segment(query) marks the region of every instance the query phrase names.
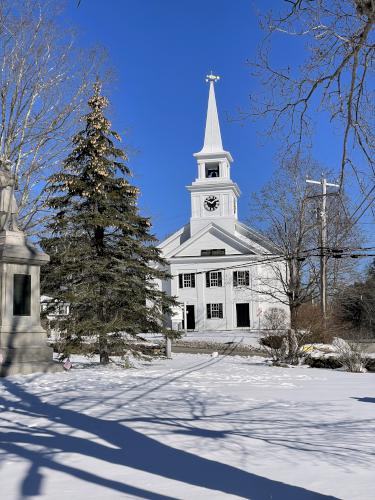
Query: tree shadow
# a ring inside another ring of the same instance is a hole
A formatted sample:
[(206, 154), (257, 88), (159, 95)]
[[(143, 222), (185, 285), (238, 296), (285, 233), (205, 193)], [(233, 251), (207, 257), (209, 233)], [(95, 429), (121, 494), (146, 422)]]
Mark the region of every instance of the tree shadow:
[[(156, 399), (148, 400), (149, 410), (146, 417), (139, 414), (118, 420), (126, 424), (145, 422), (147, 426), (157, 429), (160, 434), (177, 434), (195, 437), (215, 438), (217, 451), (225, 449), (228, 444), (223, 438), (241, 438), (255, 440), (269, 445), (267, 449), (262, 448), (253, 450), (251, 456), (253, 460), (272, 461), (277, 449), (283, 449), (298, 453), (302, 451), (301, 459), (306, 458), (308, 452), (310, 462), (331, 463), (345, 469), (352, 467), (354, 463), (369, 467), (375, 456), (375, 449), (368, 446), (364, 448), (361, 444), (366, 433), (370, 440), (375, 428), (375, 418), (365, 418), (345, 419), (335, 417), (335, 407), (327, 404), (320, 411), (321, 418), (316, 422), (315, 403), (303, 402), (295, 403), (291, 409), (282, 410), (278, 401), (270, 402), (262, 402), (243, 408), (233, 408), (234, 404), (227, 409), (206, 413), (206, 406), (211, 406), (211, 401), (203, 402), (195, 398), (193, 393), (185, 392), (180, 401), (174, 400), (174, 408), (181, 406), (184, 411), (173, 414), (164, 403)], [(249, 446), (243, 448), (245, 459), (249, 454)], [(228, 445), (241, 442), (237, 439)], [(220, 428), (213, 430), (212, 426)], [(293, 454), (288, 459), (293, 460)]]
[[(267, 500), (271, 498), (281, 500), (313, 500), (334, 499), (334, 497), (313, 492), (306, 489), (266, 478), (217, 461), (204, 458), (192, 453), (171, 447), (130, 428), (119, 421), (95, 417), (57, 405), (44, 402), (37, 396), (26, 391), (21, 385), (10, 380), (2, 380), (12, 398), (11, 404), (6, 398), (0, 398), (1, 404), (6, 407), (12, 405), (12, 411), (35, 418), (48, 419), (48, 424), (38, 428), (30, 428), (16, 422), (1, 439), (0, 444), (4, 451), (30, 461), (30, 466), (21, 486), (20, 493), (24, 497), (40, 494), (43, 477), (40, 471), (41, 468), (62, 472), (73, 477), (123, 493), (149, 499), (174, 498), (103, 477), (99, 474), (80, 469), (64, 462), (59, 461), (60, 454), (73, 453), (160, 476), (161, 477), (212, 490), (212, 496), (216, 491), (254, 500)], [(192, 428), (184, 430), (199, 437), (209, 437), (215, 440), (220, 440), (224, 437), (223, 433)], [(81, 437), (77, 431), (93, 434), (94, 438)], [(66, 433), (66, 426), (71, 429), (73, 433)]]
[(354, 397), (351, 399), (354, 399), (360, 402), (371, 403), (375, 403), (375, 398), (369, 397)]

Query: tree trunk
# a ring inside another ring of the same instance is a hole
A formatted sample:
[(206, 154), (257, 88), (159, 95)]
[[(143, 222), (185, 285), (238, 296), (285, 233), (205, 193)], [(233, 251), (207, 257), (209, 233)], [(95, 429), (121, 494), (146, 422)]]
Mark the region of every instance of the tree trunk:
[(294, 329), (288, 329), (288, 349), (287, 362), (290, 364), (294, 365), (298, 365), (299, 359), (299, 348), (298, 343)]
[(106, 335), (100, 334), (99, 339), (99, 348), (100, 360), (100, 364), (109, 364), (109, 363), (108, 341)]
[(290, 317), (290, 326), (292, 330), (297, 330), (297, 321), (298, 315), (299, 305), (297, 305), (293, 302), (290, 301), (289, 303)]

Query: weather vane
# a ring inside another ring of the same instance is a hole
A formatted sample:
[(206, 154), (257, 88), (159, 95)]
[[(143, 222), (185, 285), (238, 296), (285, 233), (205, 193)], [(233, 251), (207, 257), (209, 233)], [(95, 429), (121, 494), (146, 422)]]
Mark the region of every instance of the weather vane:
[(209, 76), (208, 74), (206, 77), (206, 82), (217, 82), (220, 78), (220, 76), (213, 75), (212, 71), (211, 71)]

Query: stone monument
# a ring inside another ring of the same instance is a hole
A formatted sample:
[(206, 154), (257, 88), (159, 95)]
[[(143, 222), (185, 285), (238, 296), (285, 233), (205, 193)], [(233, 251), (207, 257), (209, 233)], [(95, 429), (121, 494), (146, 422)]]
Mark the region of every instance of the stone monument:
[(17, 226), (17, 215), (18, 209), (14, 193), (16, 182), (11, 170), (10, 162), (6, 159), (0, 157), (0, 376), (61, 370), (61, 365), (52, 361), (53, 349), (47, 346), (46, 339), (46, 333), (40, 323), (40, 267), (49, 261), (49, 256), (28, 243), (25, 234)]

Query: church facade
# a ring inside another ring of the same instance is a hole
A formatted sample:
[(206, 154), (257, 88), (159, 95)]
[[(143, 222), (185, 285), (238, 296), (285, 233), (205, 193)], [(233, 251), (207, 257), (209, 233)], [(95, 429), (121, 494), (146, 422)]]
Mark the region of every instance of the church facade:
[(214, 86), (219, 77), (210, 74), (207, 78), (209, 85), (209, 96), (203, 149), (194, 155), (197, 162), (197, 178), (187, 187), (191, 197), (191, 214), (190, 221), (159, 245), (163, 256), (166, 260), (171, 279), (160, 284), (161, 288), (170, 295), (175, 296), (182, 305), (183, 313), (169, 318), (169, 326), (176, 329), (183, 328), (200, 331), (225, 331), (258, 329), (262, 325), (264, 313), (269, 307), (280, 307), (279, 303), (272, 300), (269, 295), (262, 293), (265, 282), (271, 286), (275, 275), (271, 268), (264, 262), (277, 256), (277, 249), (263, 236), (238, 220), (237, 202), (240, 195), (240, 188), (231, 178), (231, 165), (233, 161), (231, 154), (223, 149)]

